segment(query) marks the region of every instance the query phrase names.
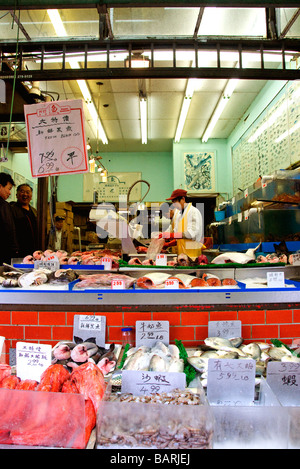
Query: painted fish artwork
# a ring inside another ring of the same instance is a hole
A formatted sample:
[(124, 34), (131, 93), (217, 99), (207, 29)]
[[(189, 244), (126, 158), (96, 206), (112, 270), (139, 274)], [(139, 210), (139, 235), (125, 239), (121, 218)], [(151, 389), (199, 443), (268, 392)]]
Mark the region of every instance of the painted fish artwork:
[(212, 152), (202, 152), (198, 153), (184, 153), (184, 166), (185, 188), (190, 192), (197, 192), (206, 191), (213, 192), (215, 189), (215, 154)]

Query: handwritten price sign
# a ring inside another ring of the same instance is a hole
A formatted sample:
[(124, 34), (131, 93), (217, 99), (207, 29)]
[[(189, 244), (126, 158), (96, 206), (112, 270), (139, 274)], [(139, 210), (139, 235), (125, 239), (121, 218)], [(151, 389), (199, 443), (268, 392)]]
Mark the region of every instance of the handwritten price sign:
[(79, 100), (59, 101), (27, 105), (24, 106), (24, 110), (27, 134), (27, 140), (32, 177), (42, 177), (53, 175), (88, 172), (88, 162), (84, 124), (83, 100)]
[(168, 392), (177, 388), (180, 389), (185, 389), (186, 385), (186, 377), (185, 373), (175, 372), (161, 372), (149, 371), (123, 370), (122, 375), (122, 382), (121, 393), (131, 393), (134, 395), (148, 395), (156, 393)]

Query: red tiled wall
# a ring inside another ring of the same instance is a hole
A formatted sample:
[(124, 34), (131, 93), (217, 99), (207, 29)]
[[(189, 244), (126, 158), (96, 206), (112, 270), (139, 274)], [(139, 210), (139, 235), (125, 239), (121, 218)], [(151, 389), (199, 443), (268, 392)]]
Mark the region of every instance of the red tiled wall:
[[(242, 320), (242, 335), (246, 343), (253, 340), (260, 341), (267, 341), (272, 338), (278, 338), (289, 344), (295, 338), (300, 338), (300, 309), (266, 310), (262, 309), (222, 311), (183, 311), (179, 310), (172, 312), (151, 312), (135, 311), (99, 312), (95, 315), (106, 316), (106, 334), (107, 342), (121, 343), (121, 328), (125, 326), (135, 326), (136, 320), (168, 320), (170, 325), (170, 342), (174, 343), (176, 339), (180, 339), (187, 348), (199, 345), (208, 336), (208, 322), (220, 320)], [(21, 341), (50, 344), (54, 345), (61, 340), (72, 340), (73, 320), (75, 314), (94, 314), (94, 312), (8, 311), (0, 311), (0, 335), (6, 338), (5, 343), (6, 359), (8, 363), (9, 348), (16, 348), (16, 342)]]

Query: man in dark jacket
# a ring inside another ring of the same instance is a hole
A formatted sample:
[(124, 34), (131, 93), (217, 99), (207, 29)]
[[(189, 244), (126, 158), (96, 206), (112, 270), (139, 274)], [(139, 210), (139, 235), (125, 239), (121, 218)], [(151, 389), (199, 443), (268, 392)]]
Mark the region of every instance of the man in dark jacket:
[(17, 237), (19, 248), (19, 256), (24, 257), (28, 255), (32, 255), (34, 251), (38, 249), (37, 222), (37, 212), (30, 204), (32, 197), (32, 188), (27, 184), (22, 184), (17, 187), (17, 202), (11, 202), (11, 206), (15, 224)]
[(0, 175), (0, 265), (3, 265), (3, 263), (11, 264), (11, 259), (18, 256), (18, 247), (15, 226), (11, 210), (11, 206), (6, 200), (10, 195), (11, 189), (15, 184), (13, 180), (9, 174), (2, 172)]

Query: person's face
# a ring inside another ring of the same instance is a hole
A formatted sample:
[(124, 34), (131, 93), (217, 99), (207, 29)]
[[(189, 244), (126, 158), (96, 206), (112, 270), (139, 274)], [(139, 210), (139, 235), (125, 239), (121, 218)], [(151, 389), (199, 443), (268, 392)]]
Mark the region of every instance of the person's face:
[(183, 197), (179, 197), (172, 200), (172, 207), (181, 210), (184, 208), (184, 204), (185, 200)]
[(17, 192), (17, 201), (23, 205), (29, 205), (32, 198), (32, 192), (29, 186), (22, 186)]
[(58, 220), (60, 221), (56, 221), (55, 224), (56, 228), (58, 231), (62, 230), (63, 224), (63, 220)]
[(1, 197), (5, 200), (9, 197), (11, 192), (12, 186), (13, 185), (9, 182), (6, 182), (8, 183), (4, 186), (3, 187), (0, 183), (0, 197)]

